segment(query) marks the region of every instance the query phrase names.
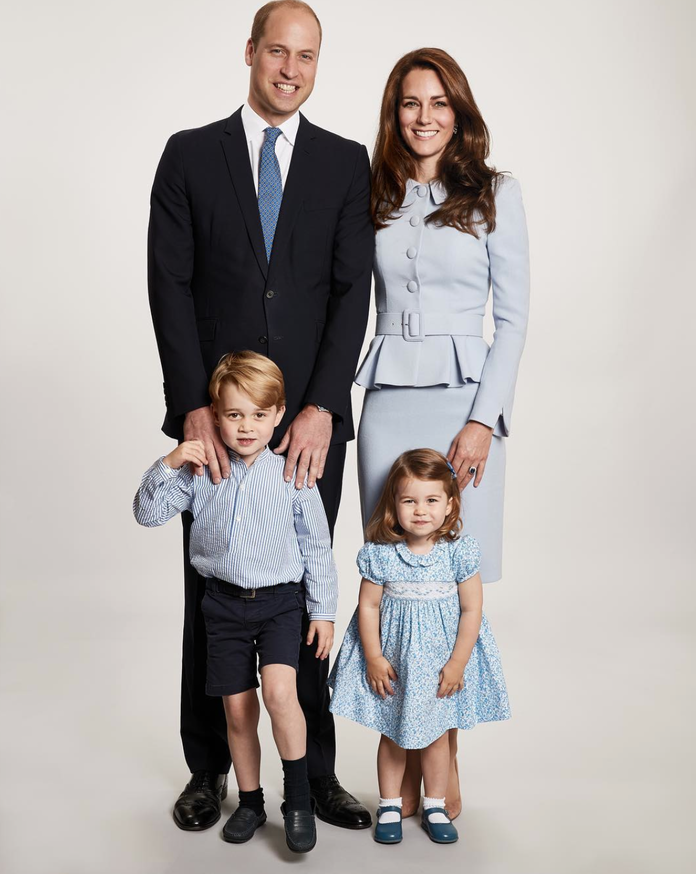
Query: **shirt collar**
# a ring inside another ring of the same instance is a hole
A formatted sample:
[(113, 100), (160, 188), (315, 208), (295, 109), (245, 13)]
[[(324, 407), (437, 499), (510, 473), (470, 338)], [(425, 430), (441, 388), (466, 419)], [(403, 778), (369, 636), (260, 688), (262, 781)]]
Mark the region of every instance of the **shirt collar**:
[[(263, 464), (273, 454), (267, 445), (262, 452), (257, 457), (249, 469), (253, 468), (260, 463)], [(240, 463), (246, 466), (246, 464), (241, 456), (232, 449), (228, 447), (228, 453), (231, 461), (233, 462)]]
[[(265, 129), (272, 126), (264, 119), (257, 114), (249, 105), (245, 103), (242, 108), (241, 116), (244, 129), (248, 139), (263, 139)], [(296, 112), (288, 119), (281, 124), (277, 126), (282, 132), (284, 136), (291, 146), (294, 146), (300, 121), (300, 113)]]

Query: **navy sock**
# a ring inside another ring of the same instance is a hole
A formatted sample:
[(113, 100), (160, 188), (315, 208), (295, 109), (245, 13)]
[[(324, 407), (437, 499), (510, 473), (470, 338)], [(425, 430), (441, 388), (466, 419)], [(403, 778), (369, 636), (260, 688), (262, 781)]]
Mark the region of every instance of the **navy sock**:
[(239, 806), (252, 809), (257, 816), (262, 814), (264, 811), (264, 795), (262, 787), (259, 787), (258, 789), (246, 792), (239, 789)]
[(305, 755), (302, 759), (292, 760), (281, 760), (284, 774), (284, 791), (287, 810), (302, 810), (311, 811), (310, 788), (307, 773), (307, 759)]

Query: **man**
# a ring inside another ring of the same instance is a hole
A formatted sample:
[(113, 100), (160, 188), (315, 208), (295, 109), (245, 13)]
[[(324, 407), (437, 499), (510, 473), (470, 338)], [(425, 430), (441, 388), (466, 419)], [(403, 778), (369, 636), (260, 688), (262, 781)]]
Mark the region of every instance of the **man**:
[[(312, 8), (296, 0), (276, 0), (257, 11), (244, 56), (251, 76), (247, 103), (227, 119), (169, 138), (153, 184), (149, 238), (149, 287), (151, 311), (162, 365), (167, 411), (163, 429), (170, 437), (202, 440), (213, 481), (229, 476), (229, 456), (216, 431), (208, 402), (208, 379), (222, 354), (246, 348), (269, 356), (284, 372), (288, 408), (270, 446), (287, 453), (286, 480), (319, 488), (332, 534), (339, 506), (346, 442), (354, 437), (349, 393), (367, 321), (374, 236), (369, 217), (369, 161), (365, 147), (313, 126), (298, 111), (313, 90), (321, 41), (321, 26)], [(190, 517), (184, 518), (185, 588), (181, 729), (184, 753), (193, 776), (174, 806), (174, 821), (185, 830), (203, 830), (220, 819), (220, 802), (226, 795), (230, 761), (220, 700), (205, 696), (206, 640), (200, 605), (206, 586), (187, 561)], [(301, 647), (298, 693), (308, 726), (307, 751), (310, 785), (319, 818), (347, 828), (369, 828), (369, 812), (342, 788), (334, 774), (335, 735), (326, 686), (327, 661), (315, 657), (316, 641), (308, 645), (306, 634)]]

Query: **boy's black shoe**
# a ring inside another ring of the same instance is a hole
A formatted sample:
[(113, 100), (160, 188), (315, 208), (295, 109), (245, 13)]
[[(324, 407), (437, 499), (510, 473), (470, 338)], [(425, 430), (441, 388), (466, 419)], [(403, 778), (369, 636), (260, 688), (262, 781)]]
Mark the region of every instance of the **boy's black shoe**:
[(314, 813), (304, 810), (288, 810), (285, 801), (280, 807), (284, 818), (284, 825), (287, 845), (292, 852), (299, 853), (306, 853), (312, 850), (316, 844), (316, 823)]
[(336, 776), (334, 774), (310, 779), (310, 788), (311, 796), (316, 805), (316, 814), (319, 819), (335, 826), (352, 829), (363, 829), (371, 827), (372, 821), (370, 813), (359, 801), (342, 787)]
[(175, 803), (173, 811), (173, 819), (179, 828), (185, 830), (204, 830), (212, 826), (221, 818), (221, 802), (227, 796), (227, 775), (204, 770), (198, 770), (193, 773), (191, 779)]
[(238, 807), (223, 827), (222, 835), (225, 841), (236, 843), (242, 843), (251, 839), (257, 829), (265, 823), (267, 818), (265, 811), (257, 815), (250, 807)]

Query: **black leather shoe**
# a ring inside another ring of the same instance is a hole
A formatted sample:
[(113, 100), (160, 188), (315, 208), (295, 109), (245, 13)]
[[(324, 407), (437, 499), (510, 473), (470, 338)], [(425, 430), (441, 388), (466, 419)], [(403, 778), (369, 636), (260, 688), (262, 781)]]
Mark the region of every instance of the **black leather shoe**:
[(250, 840), (253, 836), (256, 830), (266, 822), (267, 817), (265, 811), (258, 816), (251, 808), (243, 807), (238, 807), (223, 827), (222, 835), (225, 841), (236, 843), (242, 843)]
[(296, 810), (288, 811), (284, 801), (280, 808), (284, 818), (286, 842), (290, 850), (296, 853), (306, 853), (312, 850), (316, 844), (316, 825), (314, 813), (303, 810)]
[(316, 814), (319, 819), (335, 826), (352, 829), (365, 829), (371, 827), (372, 821), (370, 813), (359, 801), (342, 787), (335, 775), (329, 775), (322, 777), (310, 779), (310, 786), (311, 796), (316, 805)]
[(191, 779), (175, 803), (173, 811), (174, 823), (183, 830), (202, 831), (217, 823), (221, 815), (221, 802), (227, 796), (227, 775), (204, 770), (200, 770), (193, 773)]

